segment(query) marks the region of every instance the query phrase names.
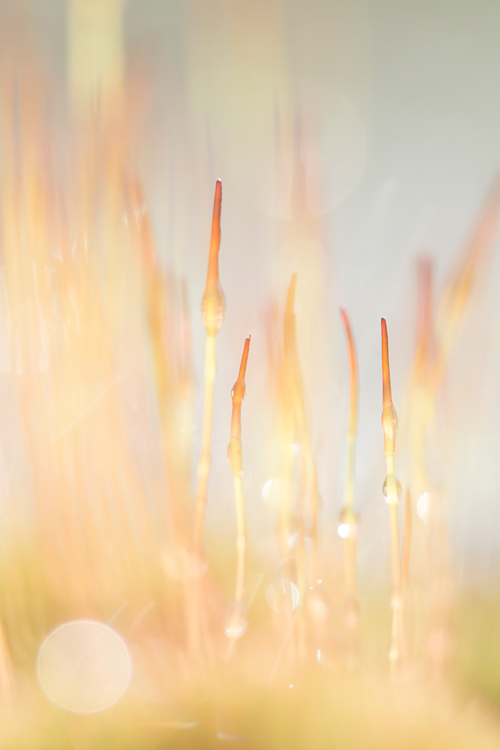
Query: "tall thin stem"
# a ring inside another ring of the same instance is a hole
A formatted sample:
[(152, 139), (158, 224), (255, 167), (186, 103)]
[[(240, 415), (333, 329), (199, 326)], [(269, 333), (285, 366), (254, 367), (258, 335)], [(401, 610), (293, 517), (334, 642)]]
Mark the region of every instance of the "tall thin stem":
[(198, 473), (198, 488), (195, 514), (194, 537), (194, 545), (198, 548), (202, 546), (210, 466), (210, 446), (213, 416), (213, 393), (216, 370), (216, 361), (215, 338), (222, 324), (226, 306), (224, 294), (220, 285), (218, 259), (221, 234), (220, 226), (222, 195), (222, 182), (217, 179), (215, 190), (209, 260), (206, 285), (202, 301), (202, 311), (206, 334), (204, 412), (202, 445)]
[(348, 458), (347, 479), (345, 495), (345, 504), (341, 514), (341, 522), (339, 528), (339, 533), (344, 539), (345, 591), (345, 621), (349, 632), (348, 647), (348, 657), (350, 661), (357, 648), (357, 638), (358, 610), (356, 588), (356, 557), (357, 517), (353, 510), (355, 474), (355, 455), (357, 426), (358, 396), (357, 359), (349, 318), (346, 311), (341, 308), (341, 313), (348, 343), (350, 370), (350, 408), (347, 441), (348, 447)]

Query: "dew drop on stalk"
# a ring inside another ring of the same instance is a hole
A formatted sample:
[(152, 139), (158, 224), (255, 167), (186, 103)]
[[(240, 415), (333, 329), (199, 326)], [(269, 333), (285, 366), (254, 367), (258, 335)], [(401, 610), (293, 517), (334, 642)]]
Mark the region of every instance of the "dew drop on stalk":
[(349, 507), (344, 507), (339, 514), (337, 530), (338, 535), (343, 539), (352, 538), (356, 538), (359, 520), (359, 516)]
[(350, 528), (348, 524), (343, 522), (341, 522), (338, 527), (337, 532), (338, 530), (338, 534), (341, 538), (345, 539), (349, 538), (350, 534)]
[[(382, 492), (387, 501), (389, 502), (391, 501), (389, 495), (388, 487), (387, 478), (383, 482)], [(395, 478), (397, 499), (399, 501), (402, 495), (402, 487), (401, 483), (399, 479)]]

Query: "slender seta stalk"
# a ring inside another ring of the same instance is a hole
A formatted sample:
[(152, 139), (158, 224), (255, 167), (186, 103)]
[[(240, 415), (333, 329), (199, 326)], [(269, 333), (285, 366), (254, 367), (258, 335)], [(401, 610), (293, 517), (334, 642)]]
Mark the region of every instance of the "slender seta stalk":
[(245, 341), (238, 377), (232, 389), (232, 412), (230, 442), (228, 448), (228, 453), (233, 474), (236, 506), (237, 532), (237, 552), (238, 556), (237, 569), (237, 578), (235, 596), (235, 601), (240, 603), (243, 599), (245, 575), (246, 533), (242, 477), (243, 472), (241, 434), (241, 407), (245, 394), (245, 376), (251, 339), (250, 335)]
[(209, 253), (209, 260), (206, 284), (202, 302), (202, 312), (206, 333), (204, 413), (202, 443), (198, 474), (198, 488), (195, 513), (194, 540), (195, 549), (202, 547), (204, 523), (206, 510), (208, 481), (210, 466), (210, 447), (213, 413), (213, 392), (216, 369), (216, 361), (215, 338), (222, 324), (226, 306), (225, 297), (219, 281), (219, 269), (218, 260), (221, 232), (220, 228), (222, 193), (222, 184), (220, 178), (216, 183), (213, 210), (212, 229)]
[[(286, 407), (293, 441), (299, 443), (301, 464), (300, 485), (297, 507), (299, 532), (294, 548), (294, 552), (297, 574), (297, 583), (302, 603), (307, 596), (315, 598), (313, 589), (319, 577), (318, 542), (317, 524), (319, 503), (317, 475), (308, 429), (305, 399), (305, 390), (298, 356), (296, 334), (296, 318), (294, 310), (297, 274), (293, 273), (287, 293), (284, 321), (284, 363), (287, 387), (286, 394)], [(307, 634), (306, 609), (301, 606), (297, 622), (298, 638), (298, 651), (301, 659), (305, 658)], [(306, 546), (306, 536), (311, 540), (310, 561), (309, 567)], [(293, 466), (291, 462), (288, 466), (291, 487)], [(291, 446), (284, 448), (290, 452)]]
[(400, 485), (395, 474), (395, 440), (398, 424), (397, 414), (392, 401), (387, 328), (386, 321), (383, 317), (381, 321), (382, 339), (383, 408), (382, 421), (387, 474), (384, 484), (384, 492), (390, 511), (392, 585), (391, 605), (392, 613), (392, 629), (389, 659), (395, 668), (400, 661), (402, 655), (403, 629), (401, 598), (401, 582), (400, 551), (397, 507), (400, 493)]

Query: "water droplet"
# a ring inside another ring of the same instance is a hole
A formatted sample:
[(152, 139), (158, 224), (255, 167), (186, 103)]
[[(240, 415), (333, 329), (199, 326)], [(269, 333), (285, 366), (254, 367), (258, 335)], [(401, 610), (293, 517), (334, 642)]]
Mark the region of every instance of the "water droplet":
[[(386, 477), (382, 488), (382, 492), (388, 503), (394, 502), (395, 501), (391, 498), (389, 496), (387, 484), (387, 479)], [(400, 481), (396, 477), (396, 492), (397, 496), (395, 500), (396, 502), (401, 499), (402, 493), (402, 486)]]
[(242, 385), (238, 382), (234, 384), (231, 390), (231, 398), (232, 400), (236, 397), (237, 402), (244, 400), (246, 393), (246, 385), (244, 381)]
[(277, 614), (284, 613), (296, 610), (300, 603), (300, 593), (296, 584), (285, 579), (280, 579), (269, 584), (266, 589), (265, 596), (266, 601), (271, 610)]
[(236, 602), (231, 605), (227, 611), (224, 623), (224, 631), (227, 638), (232, 639), (238, 639), (244, 635), (248, 626), (248, 615), (246, 605), (242, 602)]
[(350, 532), (349, 525), (345, 523), (340, 523), (337, 530), (340, 537), (344, 539), (346, 539), (350, 536)]
[(337, 530), (340, 537), (344, 539), (356, 537), (359, 517), (350, 507), (344, 507), (339, 515), (339, 524)]

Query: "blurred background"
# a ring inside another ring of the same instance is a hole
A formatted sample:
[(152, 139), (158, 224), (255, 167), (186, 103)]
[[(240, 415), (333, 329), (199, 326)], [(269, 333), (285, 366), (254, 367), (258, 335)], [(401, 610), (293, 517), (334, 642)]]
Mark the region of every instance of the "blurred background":
[[(205, 281), (214, 184), (219, 176), (223, 182), (221, 281), (227, 300), (226, 319), (217, 340), (218, 363), (207, 527), (234, 534), (232, 479), (226, 459), (233, 385), (245, 336), (253, 334), (243, 415), (244, 479), (250, 543), (266, 555), (264, 530), (273, 530), (275, 507), (268, 487), (278, 469), (270, 443), (273, 407), (267, 388), (266, 324), (274, 304), (282, 310), (291, 273), (297, 271), (297, 320), (299, 348), (322, 503), (322, 533), (325, 544), (339, 544), (335, 523), (343, 502), (348, 401), (348, 362), (338, 306), (348, 308), (358, 351), (360, 383), (359, 441), (355, 503), (362, 520), (359, 544), (360, 576), (387, 580), (389, 528), (381, 488), (385, 474), (381, 423), (380, 317), (388, 320), (394, 398), (404, 445), (409, 381), (415, 351), (417, 311), (417, 257), (426, 254), (434, 263), (434, 304), (456, 266), (500, 163), (500, 98), (497, 93), (500, 70), (500, 5), (484, 0), (398, 3), (391, 0), (213, 0), (43, 0), (0, 2), (3, 70), (23, 66), (30, 55), (48, 82), (42, 108), (56, 129), (55, 158), (64, 163), (72, 149), (68, 123), (77, 128), (126, 98), (128, 159), (141, 180), (151, 217), (156, 255), (163, 269), (187, 280), (196, 389), (193, 478), (201, 439), (204, 332), (199, 309)], [(498, 526), (500, 494), (499, 301), (500, 266), (497, 240), (467, 305), (444, 377), (439, 410), (441, 428), (432, 448), (433, 482), (443, 495), (453, 548), (455, 578), (463, 584), (490, 585), (500, 573)], [(4, 515), (9, 519), (8, 497), (13, 488), (27, 485), (23, 437), (16, 441), (6, 428), (0, 441)], [(14, 367), (8, 356), (9, 316), (4, 285), (1, 303), (2, 411), (16, 422), (8, 394)], [(134, 444), (147, 475), (146, 437), (134, 422)], [(135, 409), (139, 409), (124, 359), (122, 379)], [(403, 485), (409, 478), (403, 448), (395, 464)]]

